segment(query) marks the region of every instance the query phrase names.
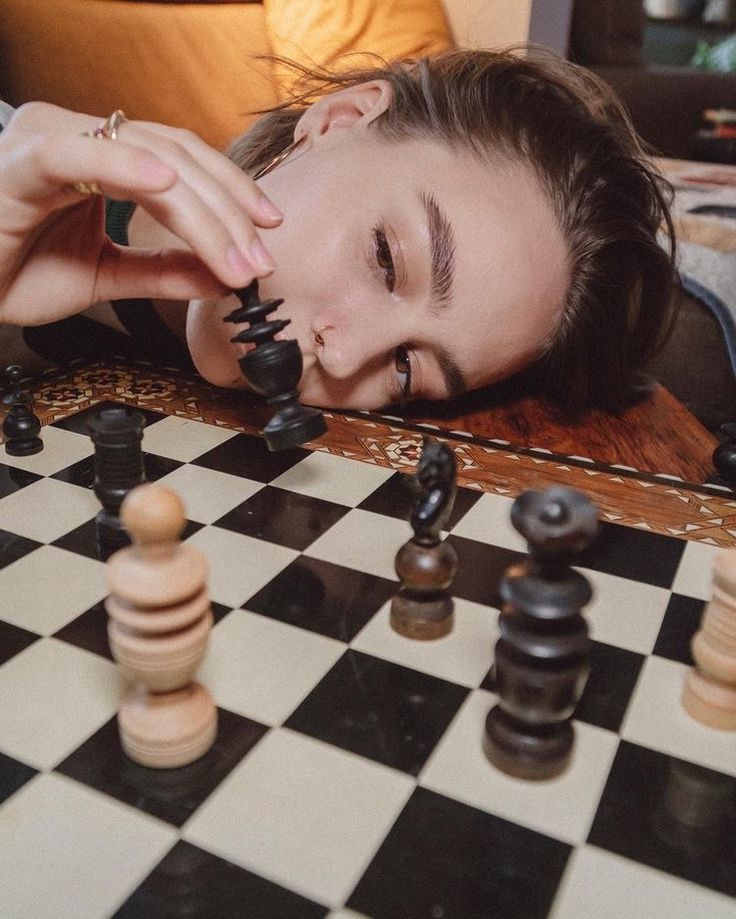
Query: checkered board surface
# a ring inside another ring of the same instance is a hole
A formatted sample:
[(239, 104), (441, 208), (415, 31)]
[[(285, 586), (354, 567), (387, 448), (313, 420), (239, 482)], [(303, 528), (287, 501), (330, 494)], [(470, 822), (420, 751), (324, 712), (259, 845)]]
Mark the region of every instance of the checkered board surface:
[(200, 676), (219, 705), (219, 739), (206, 757), (186, 768), (158, 772), (134, 765), (121, 753), (114, 716), (123, 686), (105, 640), (104, 571), (95, 546), (92, 446), (85, 432), (91, 409), (44, 428), (45, 450), (32, 458), (0, 457), (0, 911), (2, 919), (134, 917), (397, 919), (696, 917), (736, 917), (736, 735), (708, 729), (685, 715), (678, 698), (690, 662), (688, 644), (709, 593), (714, 548), (609, 524), (580, 564), (596, 590), (588, 615), (594, 641), (591, 674), (576, 719), (575, 760), (562, 778), (537, 784), (503, 776), (486, 761), (480, 748), (484, 719), (494, 700), (489, 674), (497, 631), (497, 580), (525, 548), (509, 523), (510, 498), (460, 489), (448, 536), (459, 556), (453, 633), (435, 642), (414, 642), (394, 634), (387, 623), (395, 552), (408, 537), (409, 494), (400, 473), (318, 451), (269, 454), (258, 437), (147, 410), (144, 443), (147, 475), (178, 490), (188, 509), (185, 537), (207, 555), (216, 622)]

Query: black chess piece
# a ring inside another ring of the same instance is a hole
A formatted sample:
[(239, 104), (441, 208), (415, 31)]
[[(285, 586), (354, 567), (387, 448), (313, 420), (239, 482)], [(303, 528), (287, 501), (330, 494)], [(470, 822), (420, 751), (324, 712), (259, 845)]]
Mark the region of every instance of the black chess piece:
[(95, 519), (96, 532), (100, 557), (104, 561), (115, 551), (131, 543), (120, 517), (120, 506), (127, 493), (145, 481), (143, 454), (141, 444), (145, 421), (141, 414), (124, 406), (103, 408), (89, 423), (89, 430), (95, 449), (94, 461), (95, 469), (94, 491), (102, 506)]
[(527, 491), (514, 502), (510, 520), (528, 543), (530, 558), (509, 568), (500, 584), (502, 610), (499, 619), (500, 637), (495, 648), (495, 674), (499, 702), (487, 715), (484, 742), (485, 755), (502, 771), (524, 779), (546, 779), (562, 773), (569, 761), (574, 739), (571, 719), (589, 672), (589, 642), (587, 625), (580, 612), (593, 595), (588, 581), (569, 566), (573, 560), (591, 542), (597, 531), (597, 510), (581, 493), (556, 485), (544, 492)]
[(723, 440), (715, 450), (712, 457), (714, 464), (722, 480), (732, 487), (736, 486), (736, 422), (732, 422), (721, 425), (720, 430)]
[(394, 568), (402, 584), (391, 603), (390, 622), (393, 629), (406, 637), (424, 640), (438, 638), (448, 634), (452, 630), (454, 604), (448, 591), (457, 569), (457, 555), (452, 545), (440, 539), (440, 534), (451, 514), (456, 493), (456, 475), (454, 455), (448, 446), (432, 438), (424, 436), (421, 456), (415, 476), (410, 480), (418, 495), (410, 520), (415, 535), (398, 550)]
[(298, 386), (303, 370), (303, 358), (297, 341), (293, 339), (274, 341), (274, 335), (286, 327), (292, 320), (284, 319), (266, 321), (266, 317), (283, 303), (282, 299), (261, 300), (258, 291), (258, 282), (254, 280), (248, 287), (235, 292), (243, 305), (225, 317), (224, 321), (235, 323), (249, 322), (251, 326), (233, 337), (230, 341), (240, 343), (253, 343), (257, 346), (237, 361), (244, 376), (254, 390), (265, 397), (276, 411), (262, 432), (270, 451), (293, 448), (322, 435), (326, 430), (325, 418), (318, 409), (306, 407), (298, 403)]
[(7, 454), (14, 456), (29, 456), (40, 452), (44, 445), (40, 437), (41, 423), (38, 417), (32, 411), (33, 400), (30, 391), (21, 386), (24, 375), (22, 368), (16, 364), (7, 367), (5, 373), (11, 384), (11, 389), (3, 398), (3, 403), (8, 406), (8, 412), (3, 422), (2, 429), (5, 439), (5, 447)]

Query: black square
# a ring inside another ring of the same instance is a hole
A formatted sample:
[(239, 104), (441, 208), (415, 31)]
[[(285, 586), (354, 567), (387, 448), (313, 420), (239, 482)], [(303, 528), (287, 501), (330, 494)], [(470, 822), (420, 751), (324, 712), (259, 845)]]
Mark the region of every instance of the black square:
[(603, 643), (593, 641), (591, 647), (590, 658), (591, 670), (583, 693), (575, 713), (575, 718), (615, 732), (619, 730), (644, 660), (643, 655)]
[(53, 637), (112, 660), (107, 633), (108, 616), (104, 605), (104, 601), (100, 601), (82, 614), (71, 621), (55, 633)]
[(269, 452), (264, 439), (253, 435), (238, 434), (195, 459), (192, 464), (265, 483), (270, 482), (309, 455), (309, 451), (300, 448), (275, 452)]
[(117, 402), (113, 400), (105, 400), (61, 420), (53, 422), (53, 426), (79, 434), (89, 435), (88, 423), (100, 413), (103, 409), (127, 407), (143, 416), (146, 428), (168, 416), (163, 413), (141, 408), (137, 406), (130, 406), (123, 402)]
[(24, 487), (42, 478), (44, 476), (1, 463), (0, 464), (0, 498), (5, 497)]
[(5, 530), (0, 529), (0, 569), (18, 560), (43, 545), (36, 541)]
[(33, 776), (37, 774), (36, 770), (0, 752), (0, 804), (30, 780)]
[(302, 551), (306, 548), (348, 512), (348, 507), (313, 497), (270, 486), (266, 486), (217, 520), (214, 525), (245, 535), (265, 540)]
[(300, 556), (245, 603), (248, 609), (280, 621), (307, 629), (349, 643), (377, 611), (397, 590), (397, 583), (380, 577), (305, 556)]
[(693, 636), (698, 629), (706, 606), (706, 601), (673, 593), (668, 604), (653, 650), (654, 654), (692, 666), (694, 662), (691, 654), (690, 643)]
[(452, 595), (478, 603), (499, 608), (501, 603), (498, 592), (499, 582), (509, 567), (525, 559), (526, 555), (520, 552), (451, 534), (446, 540), (455, 548), (458, 558), (458, 569), (450, 590)]
[[(417, 496), (410, 485), (414, 477), (405, 473), (396, 472), (358, 505), (359, 508), (399, 519), (408, 520), (412, 512)], [(458, 488), (452, 512), (446, 529), (451, 530), (479, 499), (483, 493), (465, 488)]]
[(458, 710), (468, 692), (467, 688), (349, 649), (286, 721), (285, 726), (413, 775), (417, 775)]
[(40, 636), (37, 634), (4, 621), (0, 620), (0, 665), (4, 663), (34, 643)]
[[(110, 547), (106, 549), (98, 543), (95, 517), (84, 523), (55, 540), (52, 544), (53, 545), (95, 560), (106, 561), (111, 553)], [(183, 541), (196, 532), (204, 526), (198, 522), (187, 520), (182, 535)]]
[(327, 909), (274, 883), (184, 841), (179, 841), (140, 886), (114, 915), (113, 919), (207, 919), (320, 919), (326, 915)]
[(590, 843), (633, 860), (732, 896), (736, 896), (736, 778), (621, 740), (588, 839)]
[(204, 756), (190, 765), (174, 769), (151, 769), (136, 764), (125, 755), (121, 746), (116, 718), (111, 719), (57, 767), (57, 771), (128, 804), (180, 827), (269, 729), (265, 725), (218, 708), (218, 732), (215, 744)]
[[(90, 489), (94, 486), (95, 476), (95, 467), (94, 456), (91, 455), (53, 474), (51, 478)], [(154, 482), (183, 465), (180, 461), (150, 453), (144, 451), (143, 458), (145, 481)]]
[(444, 919), (543, 919), (547, 916), (571, 849), (569, 845), (422, 788), (418, 788), (411, 797), (349, 899), (348, 907), (377, 919), (411, 919), (437, 917)]
[[(108, 615), (105, 608), (104, 601), (100, 601), (56, 632), (53, 637), (109, 659), (113, 660), (109, 645), (107, 629), (108, 621)], [(231, 611), (229, 607), (211, 603), (215, 625)]]
[(602, 521), (599, 533), (591, 546), (580, 555), (575, 564), (579, 566), (661, 587), (669, 588), (674, 579), (686, 542), (659, 534)]

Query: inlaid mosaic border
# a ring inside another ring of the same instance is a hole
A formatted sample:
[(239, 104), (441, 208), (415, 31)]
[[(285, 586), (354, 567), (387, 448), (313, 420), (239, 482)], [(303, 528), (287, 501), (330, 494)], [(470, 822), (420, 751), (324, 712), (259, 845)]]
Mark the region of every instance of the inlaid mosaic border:
[[(608, 467), (575, 458), (566, 458), (530, 449), (519, 449), (466, 436), (459, 437), (434, 429), (431, 433), (450, 445), (457, 459), (459, 484), (472, 489), (514, 497), (527, 488), (542, 489), (554, 484), (565, 484), (585, 492), (599, 507), (602, 518), (619, 524), (722, 547), (736, 546), (736, 496), (729, 489), (703, 488), (674, 480)], [(174, 370), (162, 370), (149, 365), (105, 361), (46, 374), (34, 384), (35, 412), (44, 424), (60, 420), (98, 403), (109, 400), (187, 418), (250, 434), (258, 433), (270, 417), (268, 407), (251, 394), (215, 388), (201, 380)], [(419, 455), (422, 426), (388, 423), (374, 415), (325, 413), (329, 432), (307, 448), (406, 472), (413, 472)]]

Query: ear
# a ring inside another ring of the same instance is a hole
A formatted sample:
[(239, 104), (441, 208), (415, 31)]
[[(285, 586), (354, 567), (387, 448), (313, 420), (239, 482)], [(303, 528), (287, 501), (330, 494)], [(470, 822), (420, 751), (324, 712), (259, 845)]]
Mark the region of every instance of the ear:
[(362, 128), (366, 126), (386, 111), (393, 99), (393, 89), (387, 80), (372, 80), (355, 86), (333, 92), (323, 97), (314, 103), (306, 110), (297, 123), (294, 133), (295, 140), (305, 136), (313, 143), (334, 130)]

